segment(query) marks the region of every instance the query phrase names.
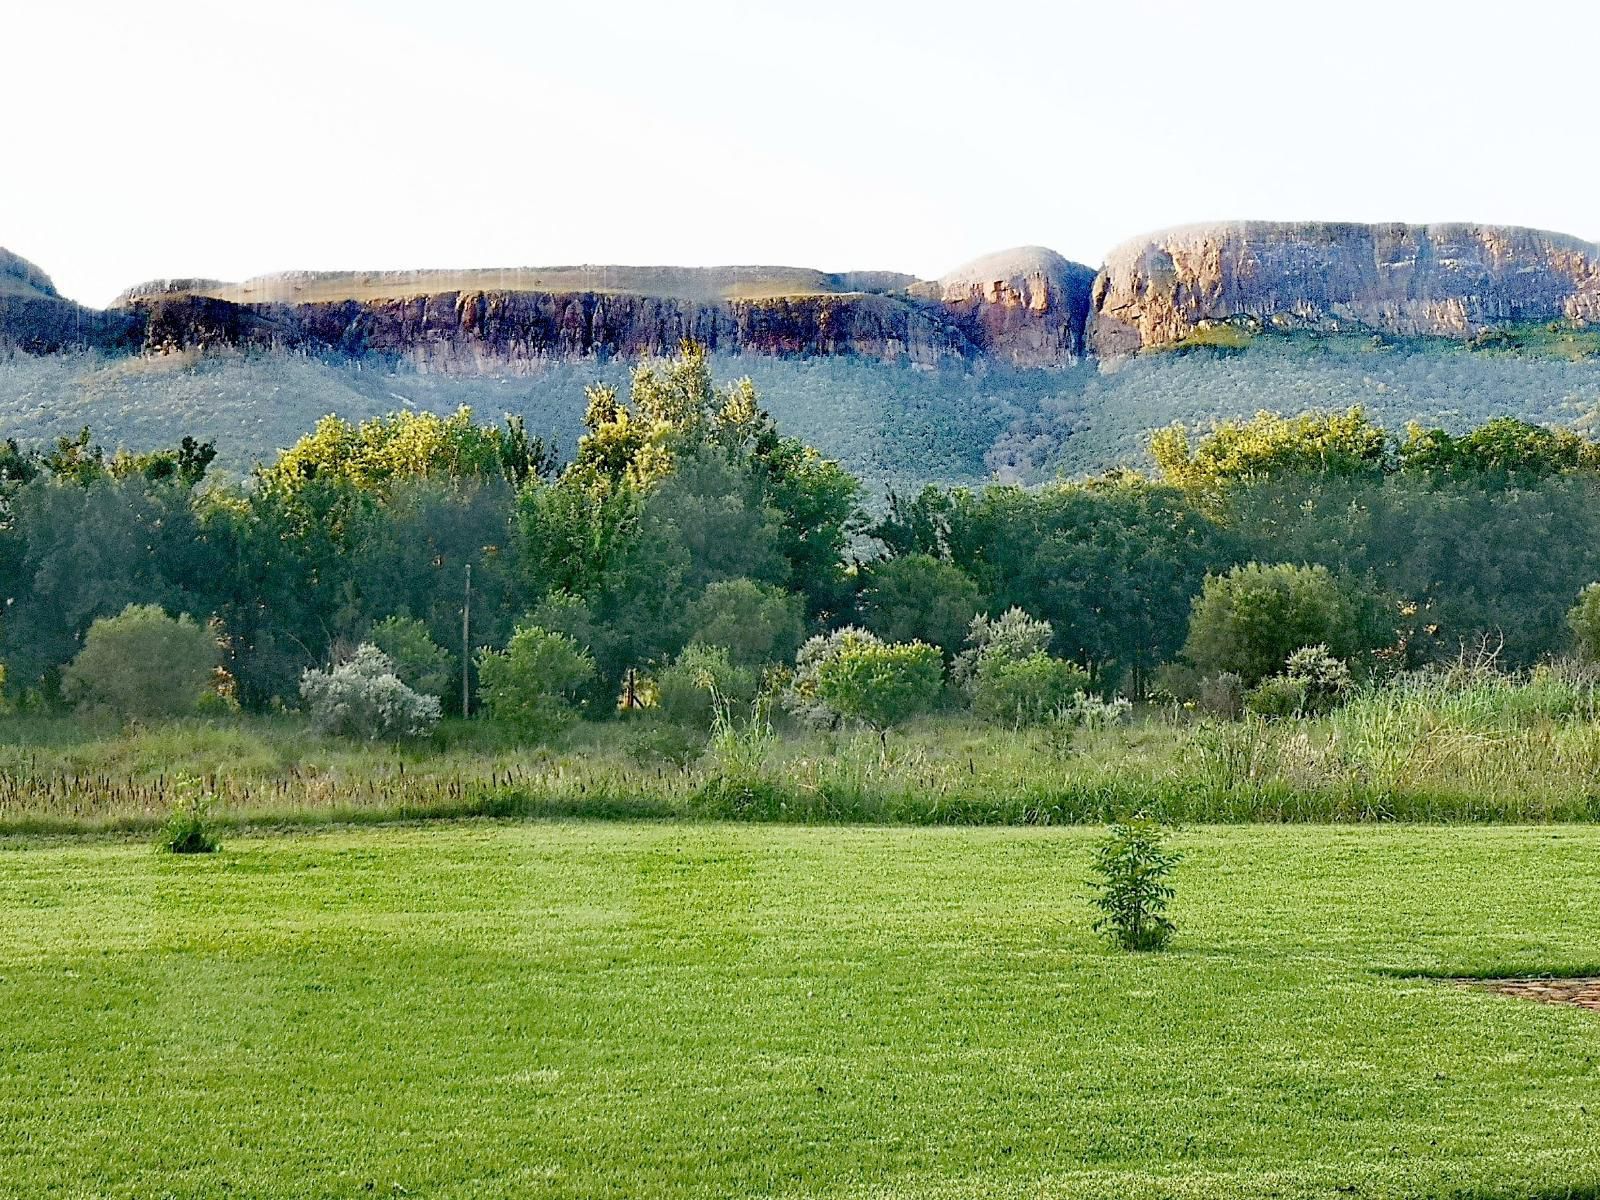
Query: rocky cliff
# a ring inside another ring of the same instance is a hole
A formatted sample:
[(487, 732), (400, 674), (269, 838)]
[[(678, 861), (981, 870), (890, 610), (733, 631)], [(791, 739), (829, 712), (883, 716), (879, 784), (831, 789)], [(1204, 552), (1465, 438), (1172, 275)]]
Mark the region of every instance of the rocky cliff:
[(49, 276), (37, 266), (0, 247), (0, 350), (19, 350), (37, 355), (90, 346), (129, 350), (136, 342), (134, 327), (138, 321), (127, 314), (101, 312), (82, 307), (60, 296)]
[(990, 258), (932, 284), (889, 271), (827, 273), (787, 267), (561, 267), (449, 272), (288, 273), (233, 284), (207, 280), (158, 281), (126, 291), (116, 305), (142, 328), (145, 350), (225, 346), (287, 349), (402, 359), (428, 371), (476, 372), (531, 369), (546, 361), (667, 353), (688, 338), (718, 352), (792, 356), (849, 355), (930, 366), (990, 358), (1018, 365), (1055, 366), (1074, 361), (1081, 353), (1091, 271), (1048, 251), (1031, 249)]
[(1183, 227), (1136, 239), (1112, 251), (1094, 284), (1087, 342), (1094, 354), (1115, 355), (1181, 342), (1205, 323), (1243, 317), (1269, 328), (1358, 328), (1393, 334), (1462, 338), (1491, 328), (1529, 322), (1600, 323), (1600, 248), (1569, 236), (1514, 227), (1461, 224), (1428, 225), (1247, 222)]

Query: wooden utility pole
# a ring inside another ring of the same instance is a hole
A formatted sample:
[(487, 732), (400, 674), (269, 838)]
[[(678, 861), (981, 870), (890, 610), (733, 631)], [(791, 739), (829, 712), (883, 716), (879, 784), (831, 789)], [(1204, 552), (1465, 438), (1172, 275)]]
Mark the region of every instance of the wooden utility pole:
[(469, 561), (465, 569), (465, 588), (462, 631), (462, 714), (464, 718), (469, 716), (470, 692), (470, 609), (472, 592), (471, 583), (471, 565)]

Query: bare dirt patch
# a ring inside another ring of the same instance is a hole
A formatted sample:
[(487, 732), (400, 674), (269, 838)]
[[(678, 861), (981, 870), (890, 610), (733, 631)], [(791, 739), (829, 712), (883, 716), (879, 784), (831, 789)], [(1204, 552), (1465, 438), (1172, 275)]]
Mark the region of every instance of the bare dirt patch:
[(1458, 986), (1549, 1004), (1571, 1005), (1600, 1012), (1600, 976), (1572, 978), (1459, 979), (1452, 981)]

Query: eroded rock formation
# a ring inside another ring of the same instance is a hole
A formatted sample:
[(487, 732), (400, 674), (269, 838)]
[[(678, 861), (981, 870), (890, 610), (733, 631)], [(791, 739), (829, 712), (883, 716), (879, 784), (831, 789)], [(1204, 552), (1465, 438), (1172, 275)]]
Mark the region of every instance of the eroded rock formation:
[(1095, 282), (1087, 342), (1094, 354), (1115, 355), (1180, 342), (1205, 322), (1248, 316), (1268, 327), (1354, 327), (1401, 335), (1468, 337), (1485, 329), (1527, 322), (1600, 322), (1600, 249), (1575, 237), (1514, 227), (1461, 224), (1432, 225), (1246, 222), (1183, 227), (1136, 239), (1112, 251)]

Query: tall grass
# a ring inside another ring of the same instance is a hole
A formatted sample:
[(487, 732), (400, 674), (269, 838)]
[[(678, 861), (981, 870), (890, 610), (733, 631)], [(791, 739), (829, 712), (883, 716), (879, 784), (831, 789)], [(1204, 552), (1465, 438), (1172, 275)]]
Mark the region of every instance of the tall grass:
[(887, 755), (867, 734), (775, 728), (764, 712), (751, 719), (720, 717), (703, 755), (686, 765), (627, 752), (642, 731), (625, 722), (583, 727), (558, 746), (521, 744), (504, 731), (480, 723), (446, 722), (432, 739), (406, 746), (356, 744), (314, 736), (294, 717), (181, 722), (132, 730), (40, 718), (0, 718), (0, 832), (155, 828), (171, 813), (180, 776), (194, 776), (215, 799), (216, 826), (470, 817), (663, 817), (821, 823), (1032, 824), (1103, 822), (1138, 809), (1181, 822), (1586, 821), (1600, 819), (1600, 673), (1559, 663), (1521, 677), (1473, 666), (1403, 677), (1365, 690), (1325, 719), (1300, 721), (1194, 719), (1182, 713), (1146, 711), (1131, 722), (1076, 732), (1069, 746), (1045, 731), (993, 730), (945, 717), (890, 736)]

